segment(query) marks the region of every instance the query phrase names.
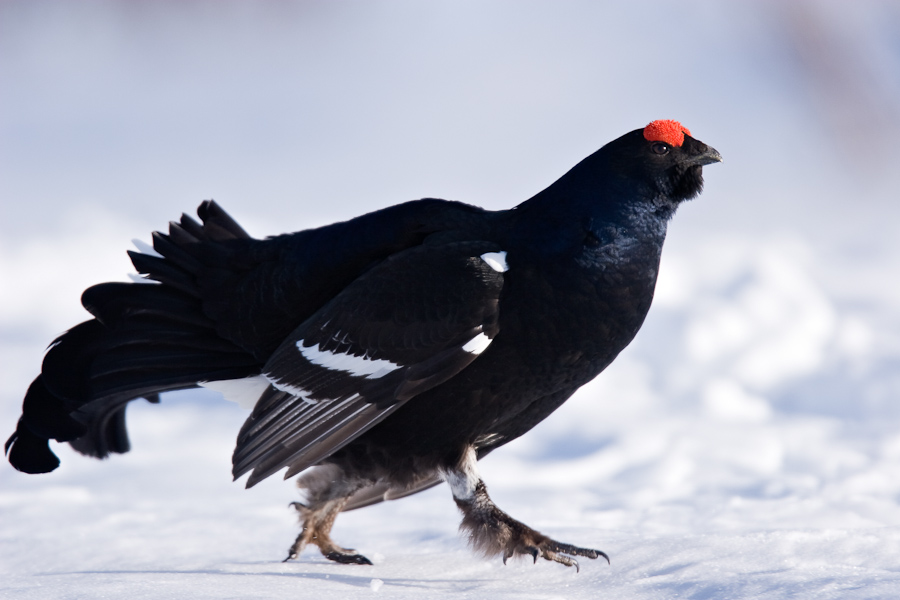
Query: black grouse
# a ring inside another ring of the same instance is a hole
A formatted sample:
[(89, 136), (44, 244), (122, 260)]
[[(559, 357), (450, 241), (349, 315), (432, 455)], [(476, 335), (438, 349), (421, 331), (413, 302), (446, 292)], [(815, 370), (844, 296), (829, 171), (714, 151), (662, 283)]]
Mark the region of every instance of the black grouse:
[(205, 386), (253, 407), (239, 434), (232, 461), (235, 479), (249, 472), (248, 487), (286, 467), (286, 478), (297, 474), (304, 501), (296, 503), (303, 527), (287, 558), (295, 558), (307, 544), (315, 544), (328, 559), (343, 563), (371, 564), (364, 556), (335, 544), (328, 535), (339, 512), (409, 495), (447, 481), (474, 548), (488, 555), (539, 557), (577, 568), (576, 557), (606, 557), (605, 553), (557, 542), (511, 518), (491, 502), (476, 461), (531, 429), (609, 365), (635, 336), (651, 304), (667, 225), (680, 203), (697, 195), (702, 189), (702, 167), (722, 158), (675, 121), (654, 121), (607, 144), (537, 195), (510, 210), (490, 211), (462, 203), (429, 198), (403, 203), (341, 223), (260, 240), (252, 238), (212, 200), (200, 204), (200, 223), (185, 214), (164, 233), (153, 233), (153, 246), (128, 254), (149, 285), (105, 282), (85, 290), (81, 303), (94, 316), (55, 339), (25, 397), (17, 429), (5, 445), (12, 466), (27, 473), (47, 473), (60, 465), (47, 440), (67, 442), (83, 454), (101, 458), (130, 449), (124, 421), (127, 402), (141, 397), (157, 403), (161, 392)]

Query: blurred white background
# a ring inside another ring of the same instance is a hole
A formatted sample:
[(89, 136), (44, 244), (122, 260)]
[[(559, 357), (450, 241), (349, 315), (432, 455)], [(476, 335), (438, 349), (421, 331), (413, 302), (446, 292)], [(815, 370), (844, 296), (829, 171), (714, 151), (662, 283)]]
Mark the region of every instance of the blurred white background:
[[(527, 522), (610, 552), (614, 566), (589, 564), (576, 579), (548, 564), (497, 569), (466, 552), (455, 531), (455, 510), (445, 489), (344, 517), (346, 543), (384, 553), (371, 572), (333, 568), (314, 555), (284, 567), (276, 562), (294, 534), (283, 505), (294, 498), (291, 486), (271, 480), (250, 493), (228, 483), (229, 447), (244, 415), (207, 394), (186, 394), (159, 407), (133, 406), (130, 416), (135, 451), (100, 464), (61, 449), (62, 469), (38, 478), (0, 468), (0, 529), (6, 586), (17, 597), (58, 597), (99, 591), (162, 598), (162, 580), (197, 597), (215, 597), (226, 571), (245, 573), (260, 598), (293, 588), (352, 596), (372, 594), (369, 579), (381, 577), (396, 596), (468, 591), (480, 595), (593, 597), (599, 588), (619, 597), (897, 597), (900, 554), (900, 251), (898, 247), (900, 104), (900, 5), (895, 1), (401, 2), (198, 2), (1, 0), (0, 5), (0, 300), (0, 425), (12, 432), (22, 396), (51, 338), (86, 317), (77, 298), (93, 282), (126, 279), (129, 243), (213, 197), (254, 235), (265, 236), (327, 223), (426, 195), (504, 209), (525, 200), (603, 144), (654, 119), (675, 118), (724, 155), (725, 163), (706, 168), (706, 192), (682, 208), (670, 227), (655, 306), (636, 341), (609, 370), (536, 430), (484, 462), (497, 502)], [(272, 539), (237, 523), (246, 512), (271, 518)], [(184, 556), (196, 562), (206, 584), (179, 576)], [(143, 551), (121, 550), (124, 522)], [(55, 538), (75, 522), (85, 524), (74, 541)], [(187, 441), (192, 426), (211, 438)]]

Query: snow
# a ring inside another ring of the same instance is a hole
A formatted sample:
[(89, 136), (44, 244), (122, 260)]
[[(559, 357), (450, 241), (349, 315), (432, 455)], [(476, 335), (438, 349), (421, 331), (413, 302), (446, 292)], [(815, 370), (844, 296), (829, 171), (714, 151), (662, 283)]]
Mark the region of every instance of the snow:
[(164, 396), (159, 406), (139, 401), (128, 407), (133, 451), (98, 462), (55, 444), (63, 465), (54, 473), (31, 477), (0, 466), (0, 598), (279, 598), (283, 597), (398, 598), (900, 598), (900, 300), (896, 144), (900, 130), (900, 72), (896, 6), (890, 2), (687, 2), (632, 5), (592, 2), (520, 3), (167, 3), (11, 1), (0, 8), (0, 176), (0, 364), (0, 433), (13, 431), (23, 394), (53, 336), (85, 318), (77, 297), (92, 282), (128, 279), (127, 246), (212, 195), (256, 236), (318, 225), (415, 197), (440, 196), (500, 209), (526, 199), (607, 140), (659, 118), (676, 118), (722, 153), (726, 162), (707, 167), (705, 194), (681, 208), (671, 225), (653, 308), (636, 340), (608, 370), (532, 431), (478, 464), (494, 500), (513, 516), (560, 540), (606, 551), (612, 562), (582, 560), (580, 573), (545, 561), (484, 559), (471, 553), (457, 531), (459, 515), (446, 486), (340, 516), (334, 539), (372, 558), (373, 566), (334, 565), (310, 549), (290, 563), (281, 563), (297, 532), (294, 485), (273, 476), (248, 491), (230, 480), (230, 452), (246, 411), (208, 389)]

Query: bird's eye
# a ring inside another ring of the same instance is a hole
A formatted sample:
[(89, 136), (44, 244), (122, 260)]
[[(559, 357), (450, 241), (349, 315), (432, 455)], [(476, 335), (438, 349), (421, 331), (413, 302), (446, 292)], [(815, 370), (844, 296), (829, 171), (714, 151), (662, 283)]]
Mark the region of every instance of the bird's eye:
[(656, 154), (661, 155), (666, 155), (669, 151), (669, 147), (667, 144), (660, 142), (656, 142), (651, 145), (651, 150)]

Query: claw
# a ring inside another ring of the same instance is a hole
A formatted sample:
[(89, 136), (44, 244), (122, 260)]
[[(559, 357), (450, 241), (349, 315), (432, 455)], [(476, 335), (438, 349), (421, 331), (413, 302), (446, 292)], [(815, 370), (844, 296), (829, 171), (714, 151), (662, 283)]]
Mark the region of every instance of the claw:
[(533, 547), (528, 548), (529, 553), (532, 555), (533, 559), (533, 563), (536, 564), (538, 559), (540, 555), (540, 550), (536, 547), (531, 546)]
[(293, 553), (289, 553), (289, 555), (281, 562), (285, 563), (289, 561), (297, 558), (297, 554)]

